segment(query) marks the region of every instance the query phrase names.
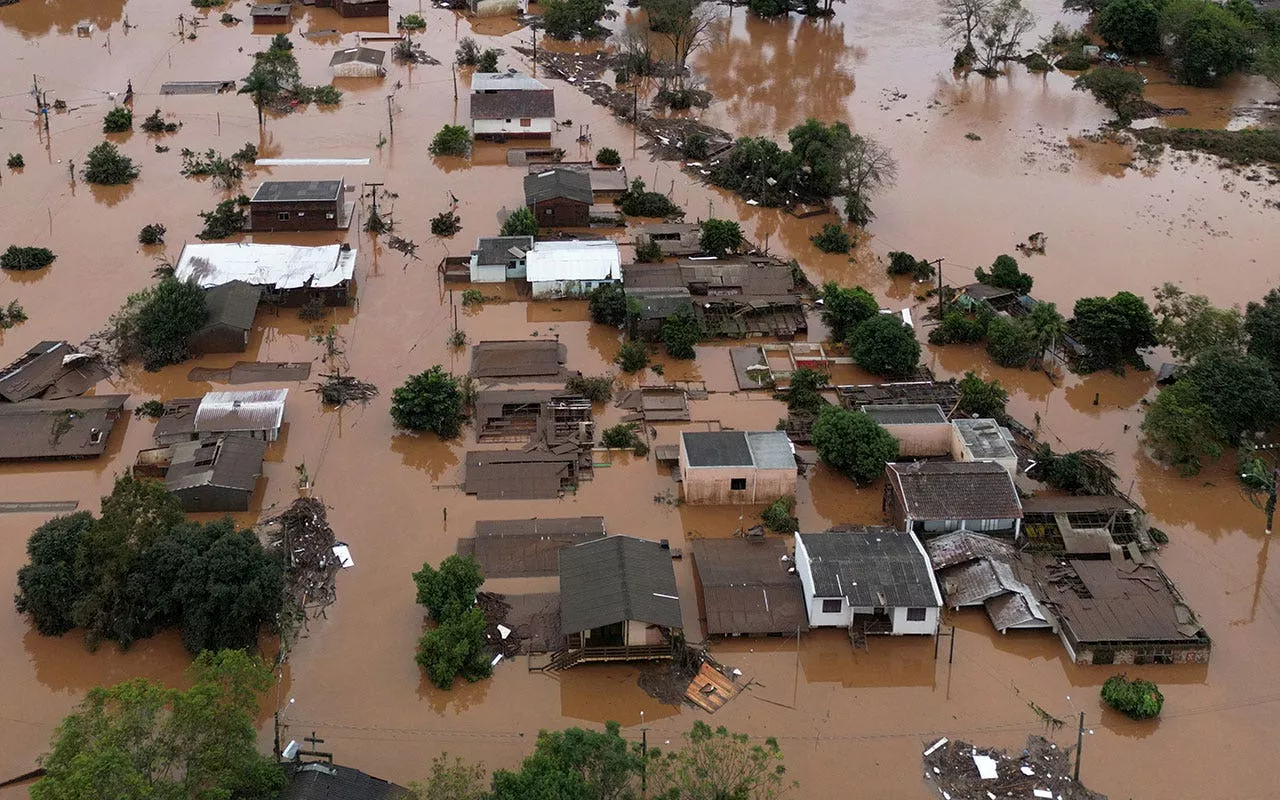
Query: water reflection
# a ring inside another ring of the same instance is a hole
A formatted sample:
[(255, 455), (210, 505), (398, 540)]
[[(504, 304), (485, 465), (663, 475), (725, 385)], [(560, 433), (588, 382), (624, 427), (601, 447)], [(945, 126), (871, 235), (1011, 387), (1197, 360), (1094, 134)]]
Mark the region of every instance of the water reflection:
[(446, 470), (459, 465), (459, 458), (455, 448), (441, 441), (433, 434), (399, 434), (391, 437), (391, 451), (401, 455), (403, 464), (413, 469), (426, 472), (433, 482), (439, 482)]
[(629, 664), (603, 664), (587, 663), (559, 673), (559, 679), (562, 717), (601, 723), (613, 720), (624, 726), (638, 725), (642, 722), (641, 711), (645, 722), (677, 716), (681, 707), (664, 704), (644, 692), (637, 683), (642, 668)]
[(83, 20), (89, 21), (99, 30), (108, 29), (122, 18), (126, 0), (42, 0), (22, 0), (22, 2), (4, 8), (0, 15), (0, 26), (13, 29), (27, 39), (43, 36), (54, 30), (63, 35), (72, 33), (77, 23)]

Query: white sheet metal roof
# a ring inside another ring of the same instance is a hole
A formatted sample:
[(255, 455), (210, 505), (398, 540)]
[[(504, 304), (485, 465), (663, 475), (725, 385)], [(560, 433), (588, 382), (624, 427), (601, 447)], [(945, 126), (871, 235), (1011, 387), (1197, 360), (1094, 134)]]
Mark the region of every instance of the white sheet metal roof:
[(561, 280), (620, 280), (620, 252), (617, 244), (611, 240), (536, 242), (526, 257), (526, 278), (530, 283)]
[(506, 72), (488, 73), (478, 72), (473, 74), (471, 82), (471, 92), (503, 90), (545, 90), (550, 87), (531, 77), (517, 72)]
[(217, 433), (243, 431), (275, 430), (281, 426), (288, 389), (269, 389), (265, 390), (209, 392), (201, 399), (195, 415), (195, 430), (199, 433)]
[(219, 244), (189, 244), (184, 247), (175, 270), (175, 276), (180, 280), (194, 280), (200, 287), (207, 288), (238, 280), (257, 286), (271, 286), (282, 290), (308, 287), (325, 288), (336, 286), (353, 277), (356, 254), (356, 249), (342, 250), (340, 245), (309, 247), (288, 245), (223, 243)]

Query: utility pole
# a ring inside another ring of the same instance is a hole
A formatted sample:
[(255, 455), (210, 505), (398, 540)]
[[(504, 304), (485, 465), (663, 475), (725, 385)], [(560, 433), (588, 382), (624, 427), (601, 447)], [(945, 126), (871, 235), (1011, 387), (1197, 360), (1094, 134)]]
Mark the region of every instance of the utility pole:
[(392, 111), (392, 106), (393, 94), (389, 94), (387, 97), (387, 107), (389, 127), (390, 136), (394, 137), (394, 125)]
[(939, 305), (938, 316), (940, 321), (945, 311), (945, 293), (943, 281), (943, 273), (942, 268), (943, 258), (938, 258), (934, 263), (936, 267), (938, 282), (938, 289)]
[(377, 189), (385, 184), (383, 183), (362, 183), (363, 187), (370, 190), (369, 195), (371, 199), (372, 209), (372, 214), (377, 215), (378, 211), (377, 204)]
[(451, 70), (453, 85), (453, 95), (455, 102), (455, 104), (458, 99), (457, 78), (456, 73), (456, 62), (451, 65)]
[(537, 28), (531, 29), (532, 53), (532, 60), (533, 64), (532, 69), (532, 77), (537, 77)]
[(633, 78), (633, 124), (638, 125), (638, 84)]
[(644, 712), (641, 710), (641, 722), (642, 726), (641, 731), (642, 735), (641, 748), (642, 759), (641, 766), (642, 798), (647, 797), (647, 727), (644, 726)]
[(1079, 723), (1077, 744), (1076, 757), (1075, 761), (1073, 778), (1078, 784), (1080, 775), (1081, 758), (1084, 730), (1084, 719), (1085, 713), (1081, 711), (1079, 717)]
[(319, 751), (315, 749), (316, 745), (322, 744), (326, 741), (316, 737), (314, 730), (310, 736), (304, 737), (304, 741), (310, 745), (311, 749), (298, 751), (298, 756), (309, 756), (326, 759), (328, 763), (333, 764), (333, 753), (326, 751)]

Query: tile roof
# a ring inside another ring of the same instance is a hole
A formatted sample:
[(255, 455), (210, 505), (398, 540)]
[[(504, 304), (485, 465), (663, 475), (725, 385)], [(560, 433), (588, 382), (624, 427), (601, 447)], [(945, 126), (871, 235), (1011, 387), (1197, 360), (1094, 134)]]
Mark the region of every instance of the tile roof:
[(612, 536), (563, 549), (560, 555), (561, 626), (564, 634), (573, 634), (624, 621), (632, 620), (670, 628), (682, 628), (682, 616), (670, 551), (658, 543), (628, 536)]
[(846, 597), (854, 607), (940, 607), (942, 603), (927, 557), (914, 535), (878, 526), (858, 529), (806, 534), (797, 534), (807, 554), (816, 597)]
[(526, 205), (557, 198), (565, 198), (590, 205), (594, 201), (589, 175), (573, 170), (551, 169), (540, 173), (526, 175), (523, 182)]
[(1003, 467), (994, 462), (959, 462), (920, 461), (911, 463), (891, 463), (886, 465), (886, 473), (895, 491), (902, 500), (908, 517), (915, 520), (951, 520), (1020, 519), (1023, 515), (1022, 507), (1011, 477)]
[(475, 120), (488, 120), (526, 118), (555, 118), (555, 103), (553, 89), (527, 91), (504, 91), (493, 93), (473, 93), (470, 97), (470, 119)]

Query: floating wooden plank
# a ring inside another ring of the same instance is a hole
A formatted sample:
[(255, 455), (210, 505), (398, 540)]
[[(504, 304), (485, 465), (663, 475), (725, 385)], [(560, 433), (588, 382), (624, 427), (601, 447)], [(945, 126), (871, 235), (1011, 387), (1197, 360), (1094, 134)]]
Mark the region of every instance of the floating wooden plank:
[(710, 664), (704, 662), (687, 689), (685, 695), (686, 699), (695, 705), (709, 712), (713, 713), (739, 694), (742, 688), (717, 670)]
[(0, 502), (0, 513), (61, 513), (75, 511), (78, 506), (78, 501), (70, 500), (68, 501), (41, 501), (19, 502)]

